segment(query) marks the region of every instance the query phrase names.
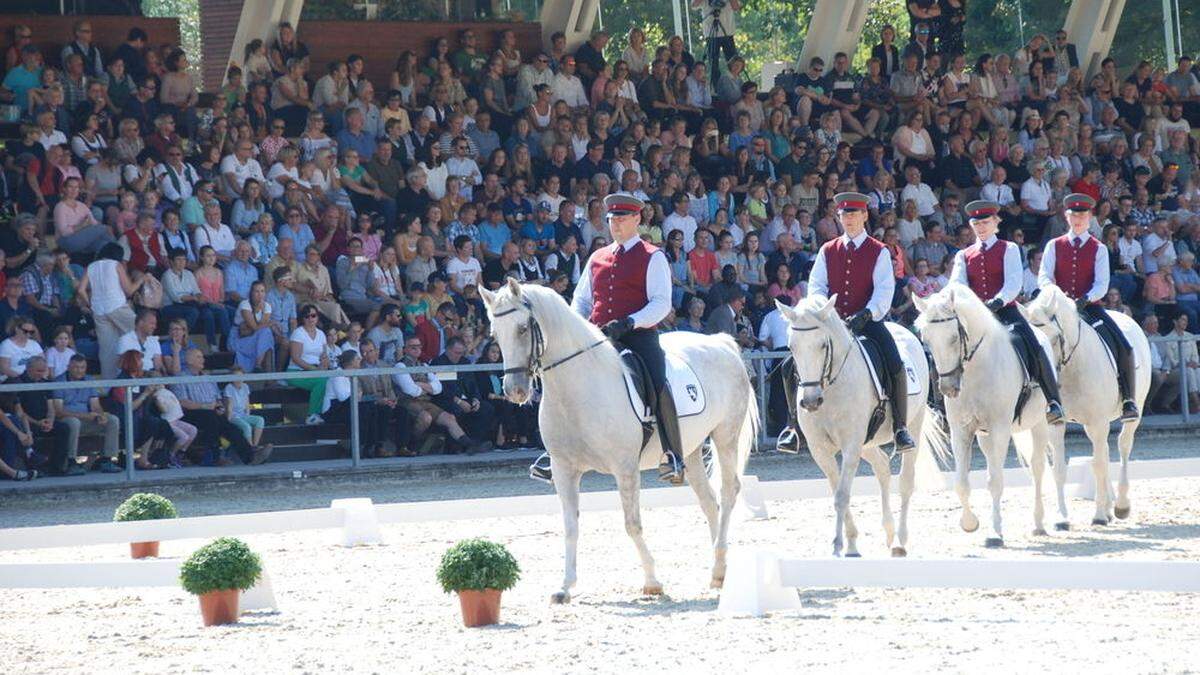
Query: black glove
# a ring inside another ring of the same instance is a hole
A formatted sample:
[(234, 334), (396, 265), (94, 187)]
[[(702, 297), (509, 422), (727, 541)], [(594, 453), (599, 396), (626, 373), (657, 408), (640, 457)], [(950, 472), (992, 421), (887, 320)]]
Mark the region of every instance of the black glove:
[(870, 309), (863, 309), (851, 316), (846, 322), (849, 329), (855, 333), (860, 333), (867, 324), (873, 317)]
[(994, 313), (997, 312), (1004, 307), (1005, 303), (1001, 297), (995, 297), (985, 303), (986, 307)]
[(1086, 297), (1086, 296), (1076, 299), (1075, 304), (1078, 311), (1081, 312), (1090, 304)]
[(602, 332), (612, 341), (617, 341), (634, 328), (634, 320), (628, 316), (622, 319), (610, 321), (602, 327)]

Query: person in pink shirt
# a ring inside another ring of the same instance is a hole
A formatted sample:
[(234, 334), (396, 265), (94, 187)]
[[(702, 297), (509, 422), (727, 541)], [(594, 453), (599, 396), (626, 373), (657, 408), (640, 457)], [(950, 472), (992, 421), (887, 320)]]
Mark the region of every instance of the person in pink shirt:
[(97, 222), (90, 207), (79, 199), (81, 188), (81, 180), (76, 177), (69, 177), (63, 183), (61, 200), (54, 207), (53, 216), (58, 246), (70, 253), (97, 253), (102, 246), (115, 240), (109, 228)]

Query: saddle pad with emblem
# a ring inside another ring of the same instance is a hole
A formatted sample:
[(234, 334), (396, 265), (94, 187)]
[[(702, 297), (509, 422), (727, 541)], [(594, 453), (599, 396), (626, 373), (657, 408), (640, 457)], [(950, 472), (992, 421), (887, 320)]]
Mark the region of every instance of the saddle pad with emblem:
[[(706, 406), (705, 392), (694, 370), (678, 356), (668, 352), (666, 356), (666, 371), (668, 382), (672, 392), (678, 416), (682, 418), (697, 415), (703, 412)], [(631, 406), (643, 423), (653, 419), (653, 410), (648, 409), (639, 390), (637, 378), (633, 377), (629, 368), (624, 359), (622, 372)]]

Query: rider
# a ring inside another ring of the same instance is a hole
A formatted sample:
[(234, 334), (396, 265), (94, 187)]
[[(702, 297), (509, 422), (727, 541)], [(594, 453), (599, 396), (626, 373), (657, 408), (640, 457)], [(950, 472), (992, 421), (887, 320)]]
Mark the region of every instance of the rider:
[(1039, 286), (1043, 288), (1053, 284), (1074, 300), (1082, 318), (1095, 327), (1103, 323), (1111, 336), (1117, 364), (1119, 389), (1122, 402), (1121, 421), (1137, 420), (1139, 412), (1132, 395), (1134, 367), (1132, 349), (1121, 330), (1099, 303), (1108, 291), (1110, 273), (1107, 247), (1089, 234), (1091, 212), (1096, 200), (1085, 194), (1073, 193), (1066, 196), (1063, 201), (1069, 232), (1050, 241), (1045, 247), (1038, 279)]
[[(838, 216), (845, 234), (825, 243), (818, 253), (810, 273), (809, 290), (811, 294), (829, 297), (830, 293), (837, 293), (836, 310), (853, 333), (866, 336), (877, 345), (882, 353), (890, 380), (890, 403), (893, 420), (893, 438), (896, 450), (902, 452), (910, 450), (916, 446), (906, 427), (907, 411), (907, 379), (903, 363), (894, 340), (883, 321), (892, 303), (895, 283), (891, 256), (884, 244), (866, 233), (868, 197), (860, 193), (847, 192), (835, 195)], [(777, 440), (777, 451), (798, 453), (797, 415), (795, 398), (799, 379), (791, 356), (782, 364), (785, 393), (788, 405), (789, 423)]]
[[(636, 197), (624, 194), (613, 194), (604, 198), (604, 207), (614, 242), (592, 254), (574, 292), (572, 307), (604, 332), (619, 347), (626, 348), (639, 355), (645, 364), (657, 394), (657, 425), (664, 456), (659, 469), (659, 478), (677, 484), (683, 481), (683, 465), (678, 417), (674, 400), (666, 379), (666, 362), (655, 327), (671, 310), (671, 280), (669, 264), (663, 251), (639, 238), (638, 231), (645, 203)], [(548, 481), (551, 477), (549, 454), (545, 452), (530, 468), (531, 478)]]
[(1040, 386), (1047, 401), (1047, 420), (1051, 425), (1060, 422), (1063, 416), (1057, 384), (1048, 356), (1038, 341), (1032, 329), (1014, 302), (1022, 289), (1023, 273), (1019, 250), (1015, 243), (998, 239), (996, 233), (1000, 223), (1000, 204), (987, 200), (976, 200), (966, 205), (971, 227), (977, 238), (976, 243), (956, 253), (950, 279), (970, 287), (995, 315), (998, 321), (1019, 336), (1030, 356), (1028, 363), (1032, 376)]

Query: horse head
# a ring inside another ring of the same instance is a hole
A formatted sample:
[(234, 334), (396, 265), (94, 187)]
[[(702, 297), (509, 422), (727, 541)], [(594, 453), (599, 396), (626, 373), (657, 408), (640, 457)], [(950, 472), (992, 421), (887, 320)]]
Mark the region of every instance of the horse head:
[(835, 353), (844, 352), (849, 348), (849, 332), (835, 310), (837, 295), (830, 298), (811, 296), (802, 300), (793, 308), (776, 300), (776, 306), (790, 324), (789, 347), (795, 361), (801, 392), (800, 405), (807, 412), (817, 412), (824, 400), (824, 390), (836, 379), (840, 366), (835, 365)]
[(481, 287), (479, 291), (486, 307), (491, 325), (492, 335), (500, 346), (504, 362), (503, 390), (507, 399), (516, 404), (526, 404), (533, 395), (532, 383), (542, 347), (539, 328), (533, 312), (533, 305), (525, 290), (515, 279), (509, 278), (507, 284), (494, 292)]
[(1067, 327), (1079, 325), (1079, 315), (1074, 303), (1057, 285), (1050, 285), (1041, 289), (1037, 297), (1026, 306), (1027, 319), (1031, 325), (1041, 331), (1051, 341), (1057, 358), (1062, 359), (1066, 348)]
[(966, 296), (960, 284), (952, 284), (927, 298), (913, 296), (914, 305), (920, 313), (915, 325), (923, 341), (931, 353), (937, 373), (939, 390), (946, 398), (956, 398), (961, 391), (962, 375), (967, 353), (966, 342), (966, 332), (955, 301)]

